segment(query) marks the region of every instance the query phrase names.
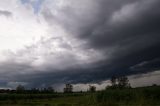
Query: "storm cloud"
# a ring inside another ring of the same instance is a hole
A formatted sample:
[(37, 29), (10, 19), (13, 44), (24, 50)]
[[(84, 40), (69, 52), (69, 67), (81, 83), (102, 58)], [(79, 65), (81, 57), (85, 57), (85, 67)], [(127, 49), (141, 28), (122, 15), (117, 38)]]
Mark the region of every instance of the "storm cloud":
[[(103, 52), (105, 60), (96, 62), (97, 68), (94, 72), (101, 72), (98, 70), (102, 70), (102, 72), (106, 73), (105, 76), (112, 72), (112, 74), (117, 74), (124, 73), (122, 74), (140, 73), (144, 71), (136, 72), (130, 71), (130, 67), (134, 66), (135, 64), (139, 64), (146, 61), (152, 61), (159, 58), (159, 43), (160, 35), (159, 37), (160, 30), (159, 32), (160, 26), (160, 12), (159, 6), (160, 2), (157, 0), (152, 0), (154, 1), (149, 0), (129, 1), (130, 0), (124, 1), (99, 0), (101, 1), (94, 0), (82, 1), (76, 2), (78, 1), (69, 0), (71, 1), (67, 1), (66, 5), (59, 7), (56, 14), (52, 10), (48, 9), (42, 11), (43, 14), (48, 23), (51, 24), (55, 22), (55, 20), (67, 31), (72, 34), (72, 36), (77, 38), (81, 40), (85, 40), (88, 45), (85, 45), (89, 48), (92, 48), (98, 51)], [(155, 71), (152, 68), (147, 70)], [(160, 67), (157, 64), (156, 69)], [(109, 58), (106, 58), (109, 53)], [(159, 63), (158, 60), (155, 64)], [(113, 69), (114, 71), (109, 72)]]
[[(146, 73), (151, 73), (160, 69), (160, 29), (160, 0), (86, 0), (77, 1), (73, 0), (44, 0), (39, 9), (38, 13), (34, 14), (33, 9), (29, 4), (20, 4), (25, 11), (25, 8), (30, 9), (33, 13), (27, 12), (29, 15), (26, 20), (29, 18), (29, 22), (37, 24), (35, 29), (35, 35), (35, 39), (38, 35), (36, 42), (31, 40), (28, 44), (23, 46), (23, 48), (15, 51), (8, 51), (2, 52), (6, 59), (0, 63), (2, 85), (9, 87), (12, 87), (17, 84), (21, 83), (27, 87), (42, 87), (51, 85), (55, 86), (67, 83), (79, 84), (96, 83), (100, 83), (108, 79), (113, 75), (118, 76), (125, 75), (129, 76), (136, 75), (140, 75)], [(43, 35), (36, 30), (40, 25), (42, 30)], [(4, 12), (0, 12), (0, 14), (5, 15)], [(31, 16), (34, 20), (30, 20)]]

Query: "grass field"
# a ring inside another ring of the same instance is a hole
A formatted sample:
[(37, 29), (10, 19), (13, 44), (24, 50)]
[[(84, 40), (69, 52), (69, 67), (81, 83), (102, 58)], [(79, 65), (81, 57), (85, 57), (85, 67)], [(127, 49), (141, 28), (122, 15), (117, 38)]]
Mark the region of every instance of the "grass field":
[(131, 89), (108, 89), (106, 90), (93, 93), (75, 93), (65, 94), (61, 93), (45, 94), (4, 94), (0, 94), (0, 106), (160, 106), (160, 87), (158, 86), (154, 86), (156, 87), (147, 87)]

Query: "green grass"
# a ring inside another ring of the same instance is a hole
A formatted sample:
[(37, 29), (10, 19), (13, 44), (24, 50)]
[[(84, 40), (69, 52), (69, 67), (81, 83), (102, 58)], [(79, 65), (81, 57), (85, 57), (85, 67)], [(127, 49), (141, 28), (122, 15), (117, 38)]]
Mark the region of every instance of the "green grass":
[(61, 93), (49, 94), (0, 94), (0, 106), (160, 106), (160, 87), (158, 86), (154, 87), (147, 87), (131, 89), (113, 89), (115, 90), (109, 89), (93, 93), (75, 93), (65, 94)]

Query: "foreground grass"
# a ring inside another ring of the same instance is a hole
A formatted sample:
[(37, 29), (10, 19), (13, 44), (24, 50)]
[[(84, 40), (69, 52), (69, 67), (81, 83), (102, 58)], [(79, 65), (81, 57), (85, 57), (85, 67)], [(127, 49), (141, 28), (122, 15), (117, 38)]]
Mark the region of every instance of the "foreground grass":
[(60, 93), (50, 94), (0, 94), (0, 106), (160, 106), (160, 87), (156, 86), (158, 87), (148, 87), (132, 89), (116, 89), (112, 90), (110, 89), (94, 93), (80, 93), (64, 94)]

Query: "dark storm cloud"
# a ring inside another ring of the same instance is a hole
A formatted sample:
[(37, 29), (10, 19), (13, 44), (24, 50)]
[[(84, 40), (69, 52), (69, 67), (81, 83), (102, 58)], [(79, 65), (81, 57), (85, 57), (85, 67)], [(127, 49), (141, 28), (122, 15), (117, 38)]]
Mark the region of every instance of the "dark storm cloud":
[[(110, 58), (103, 61), (99, 61), (93, 65), (98, 68), (93, 68), (87, 69), (90, 70), (95, 70), (91, 73), (86, 70), (85, 77), (83, 78), (77, 78), (73, 80), (81, 81), (86, 78), (86, 82), (94, 79), (95, 81), (102, 80), (111, 76), (112, 75), (126, 75), (133, 74), (142, 73), (150, 71), (159, 70), (160, 67), (157, 65), (160, 63), (158, 60), (151, 65), (143, 66), (147, 68), (144, 68), (139, 71), (134, 71), (129, 68), (142, 62), (155, 60), (155, 59), (160, 57), (160, 26), (160, 0), (139, 0), (135, 1), (127, 0), (120, 1), (114, 0), (93, 0), (92, 2), (88, 2), (93, 6), (83, 9), (85, 10), (81, 9), (75, 7), (73, 1), (73, 5), (67, 6), (59, 10), (58, 11), (58, 15), (53, 14), (51, 10), (44, 11), (43, 14), (48, 23), (52, 24), (56, 19), (56, 22), (60, 23), (63, 28), (70, 33), (75, 37), (82, 40), (86, 40), (88, 43), (90, 48), (93, 48), (106, 54), (106, 58), (108, 52), (112, 51)], [(81, 7), (81, 4), (75, 6)], [(77, 72), (76, 74), (82, 75)], [(83, 0), (81, 3), (84, 4)]]
[[(47, 21), (51, 24), (55, 20), (59, 23), (69, 32), (73, 33), (73, 35), (80, 38), (84, 38), (84, 40), (88, 40), (93, 48), (100, 48), (104, 49), (108, 47), (112, 47), (121, 46), (124, 48), (123, 46), (128, 47), (134, 47), (138, 45), (139, 44), (143, 44), (139, 47), (145, 48), (143, 47), (147, 45), (146, 44), (145, 42), (149, 41), (150, 43), (146, 46), (152, 45), (158, 43), (159, 39), (159, 35), (158, 34), (160, 25), (159, 16), (160, 18), (159, 6), (160, 2), (156, 0), (150, 1), (152, 0), (143, 0), (131, 2), (127, 1), (120, 2), (120, 1), (101, 0), (99, 1), (93, 0), (91, 4), (93, 4), (93, 8), (92, 6), (85, 9), (76, 9), (76, 8), (72, 6), (63, 8), (58, 11), (56, 11), (60, 13), (58, 15), (54, 15), (50, 10), (44, 11), (43, 14)], [(81, 5), (76, 5), (79, 6)], [(117, 20), (115, 19), (118, 18)]]
[(4, 10), (0, 10), (0, 15), (2, 15), (8, 17), (12, 16), (12, 13), (9, 11)]

